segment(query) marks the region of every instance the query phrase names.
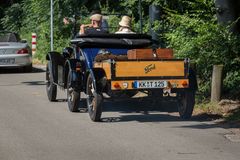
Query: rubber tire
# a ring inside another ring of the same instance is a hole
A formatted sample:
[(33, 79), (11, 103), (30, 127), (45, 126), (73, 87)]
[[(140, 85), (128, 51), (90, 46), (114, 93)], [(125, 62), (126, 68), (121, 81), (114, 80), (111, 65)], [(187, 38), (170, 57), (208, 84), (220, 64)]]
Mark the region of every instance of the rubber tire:
[(29, 65), (24, 67), (23, 70), (25, 73), (31, 73), (32, 71), (32, 64)]
[(99, 122), (101, 120), (102, 108), (103, 102), (103, 98), (102, 94), (97, 93), (93, 94), (91, 90), (93, 89), (93, 83), (91, 75), (89, 75), (87, 81), (86, 91), (87, 97), (87, 102), (88, 112), (90, 117), (92, 121), (97, 122)]
[(181, 118), (185, 120), (189, 119), (191, 118), (195, 103), (195, 91), (193, 90), (187, 90), (183, 92), (179, 101), (178, 105), (178, 109), (180, 117)]
[[(50, 62), (47, 63), (46, 72), (46, 88), (47, 94), (49, 101), (56, 101), (57, 93), (57, 85), (56, 85), (52, 82), (54, 81), (53, 79), (53, 75), (51, 75), (50, 70)], [(54, 68), (53, 71), (54, 73)]]
[[(67, 97), (68, 107), (71, 112), (78, 112), (79, 110), (80, 99), (80, 95), (81, 93), (70, 86), (71, 82), (71, 70), (69, 70), (67, 82)], [(70, 88), (72, 90), (70, 91)], [(69, 93), (71, 92), (72, 92), (73, 93)]]

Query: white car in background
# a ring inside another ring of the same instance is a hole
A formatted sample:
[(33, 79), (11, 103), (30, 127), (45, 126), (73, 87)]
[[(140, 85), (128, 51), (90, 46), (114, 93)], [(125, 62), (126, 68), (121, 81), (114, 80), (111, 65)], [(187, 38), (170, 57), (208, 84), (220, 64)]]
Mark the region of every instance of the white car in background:
[(7, 31), (0, 31), (0, 68), (23, 68), (25, 72), (31, 72), (32, 70), (32, 54), (31, 49), (27, 43), (27, 41), (25, 40), (21, 40), (18, 34), (16, 33), (11, 32)]

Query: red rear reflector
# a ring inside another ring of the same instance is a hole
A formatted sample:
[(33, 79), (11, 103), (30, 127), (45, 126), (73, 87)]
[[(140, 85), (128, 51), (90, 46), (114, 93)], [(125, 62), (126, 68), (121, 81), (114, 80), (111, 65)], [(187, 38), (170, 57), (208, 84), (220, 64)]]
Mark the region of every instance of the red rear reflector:
[(115, 88), (120, 88), (122, 87), (118, 84), (120, 83), (116, 83), (112, 86)]
[(76, 71), (80, 71), (79, 72), (81, 71), (81, 64), (82, 63), (78, 62), (76, 64)]
[(187, 81), (183, 81), (182, 84), (183, 87), (188, 87), (188, 85)]
[(29, 53), (27, 49), (23, 48), (25, 49), (21, 49), (17, 51), (17, 54), (28, 54)]

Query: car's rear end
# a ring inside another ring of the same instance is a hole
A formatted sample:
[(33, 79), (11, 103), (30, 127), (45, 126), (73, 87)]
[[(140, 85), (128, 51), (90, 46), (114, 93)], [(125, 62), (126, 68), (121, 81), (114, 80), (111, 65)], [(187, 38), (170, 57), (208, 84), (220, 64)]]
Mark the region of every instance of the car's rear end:
[[(148, 94), (148, 98), (153, 98), (153, 100), (175, 100), (177, 105), (178, 105), (179, 113), (182, 118), (187, 119), (191, 117), (193, 109), (195, 102), (195, 93), (197, 88), (196, 79), (196, 75), (190, 67), (190, 61), (188, 58), (184, 59), (164, 58), (157, 58), (155, 57), (143, 59), (133, 59), (128, 57), (128, 59), (122, 60), (113, 59), (109, 60), (104, 60), (101, 62), (94, 62), (94, 68), (102, 69), (106, 75), (103, 79), (107, 81), (107, 85), (106, 93), (111, 93), (113, 96), (116, 92), (118, 99), (122, 93), (130, 93), (127, 95), (132, 95), (131, 93), (144, 92)], [(140, 49), (145, 55), (149, 54), (147, 49)]]
[(111, 90), (119, 90), (130, 89), (128, 90), (137, 89), (146, 89), (171, 88), (175, 89), (180, 88), (187, 88), (189, 83), (188, 78), (188, 60), (164, 60), (159, 61), (151, 60), (144, 60), (140, 61), (136, 60), (137, 61), (117, 61), (113, 64), (111, 64), (113, 69), (111, 75)]
[(19, 68), (19, 67), (23, 68), (27, 71), (31, 71), (32, 67), (32, 55), (31, 50), (26, 41), (27, 40), (21, 40), (18, 34), (12, 32), (4, 31), (0, 31), (0, 67), (11, 68)]
[(32, 64), (32, 56), (30, 48), (25, 44), (23, 43), (0, 42), (0, 67), (21, 67), (28, 66)]

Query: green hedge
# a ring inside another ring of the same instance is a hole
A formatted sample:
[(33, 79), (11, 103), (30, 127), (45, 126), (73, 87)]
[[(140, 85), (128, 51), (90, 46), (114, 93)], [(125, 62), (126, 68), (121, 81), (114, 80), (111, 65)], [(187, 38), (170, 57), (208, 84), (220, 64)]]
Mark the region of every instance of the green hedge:
[(196, 16), (186, 14), (184, 15), (171, 15), (169, 18), (170, 24), (169, 28), (171, 28), (166, 35), (168, 42), (170, 47), (174, 49), (177, 57), (182, 57), (180, 58), (188, 57), (196, 63), (199, 82), (200, 87), (199, 90), (204, 96), (209, 96), (210, 92), (210, 83), (212, 72), (213, 65), (222, 64), (224, 65), (224, 88), (223, 86), (224, 92), (231, 93), (235, 93), (235, 94), (239, 91), (240, 87), (240, 41), (239, 36), (229, 32), (229, 26), (222, 26), (217, 24), (215, 18), (205, 20)]

